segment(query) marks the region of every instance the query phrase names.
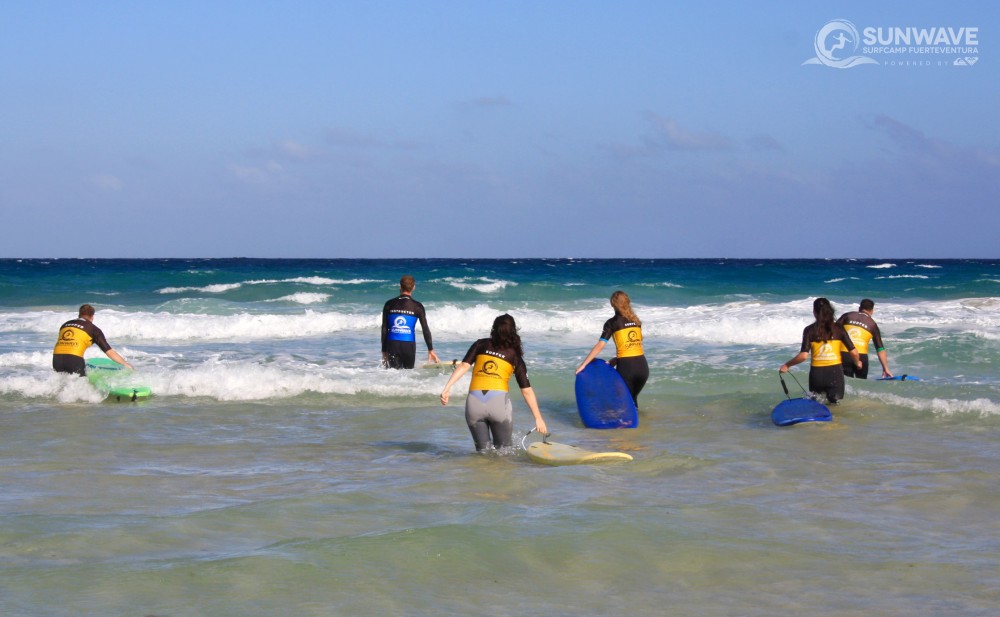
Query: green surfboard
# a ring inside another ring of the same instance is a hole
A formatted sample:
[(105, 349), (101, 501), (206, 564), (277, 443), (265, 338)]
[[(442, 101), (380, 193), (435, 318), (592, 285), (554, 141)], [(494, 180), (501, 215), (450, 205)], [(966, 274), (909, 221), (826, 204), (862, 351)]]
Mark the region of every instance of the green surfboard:
[(140, 385), (133, 380), (131, 376), (132, 371), (107, 358), (91, 358), (86, 361), (88, 379), (93, 386), (99, 390), (107, 392), (108, 398), (118, 402), (143, 400), (151, 396), (152, 392), (148, 386)]

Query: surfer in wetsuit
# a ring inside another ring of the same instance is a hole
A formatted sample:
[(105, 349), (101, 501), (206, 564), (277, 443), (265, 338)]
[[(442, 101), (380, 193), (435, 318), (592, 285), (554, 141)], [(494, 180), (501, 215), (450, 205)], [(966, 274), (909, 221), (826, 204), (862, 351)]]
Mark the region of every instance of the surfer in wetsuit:
[(414, 369), (416, 352), (415, 326), (419, 320), (424, 340), (428, 349), (428, 362), (439, 362), (437, 354), (433, 351), (432, 338), (427, 322), (423, 305), (412, 298), (412, 293), (415, 288), (415, 280), (411, 275), (405, 275), (400, 280), (400, 295), (386, 302), (382, 310), (381, 338), (382, 363), (386, 368), (405, 369)]
[(874, 344), (882, 369), (882, 378), (888, 378), (893, 376), (888, 367), (887, 353), (884, 346), (878, 326), (872, 317), (874, 309), (874, 302), (868, 298), (861, 300), (858, 311), (854, 311), (843, 314), (837, 321), (847, 332), (858, 350), (863, 366), (858, 370), (846, 357), (846, 352), (843, 361), (843, 368), (845, 376), (863, 379), (867, 379), (869, 370), (869, 347)]
[(804, 329), (799, 354), (778, 368), (780, 373), (787, 373), (789, 368), (802, 362), (811, 356), (811, 366), (809, 376), (809, 390), (815, 394), (824, 394), (831, 404), (835, 404), (843, 398), (845, 387), (842, 354), (847, 355), (858, 370), (862, 366), (859, 354), (853, 342), (844, 329), (834, 321), (834, 309), (827, 298), (817, 298), (812, 306), (815, 322)]
[(131, 365), (111, 347), (101, 329), (92, 323), (96, 311), (90, 304), (85, 304), (80, 307), (77, 318), (64, 323), (60, 328), (57, 341), (54, 348), (52, 364), (54, 370), (58, 372), (76, 374), (82, 376), (86, 376), (86, 364), (84, 358), (85, 351), (94, 343), (113, 361), (130, 369)]
[(574, 372), (578, 374), (592, 361), (598, 356), (610, 340), (614, 340), (616, 347), (616, 357), (612, 362), (628, 387), (634, 402), (638, 408), (637, 396), (643, 388), (649, 376), (648, 362), (644, 355), (642, 343), (641, 322), (631, 306), (629, 296), (623, 291), (618, 290), (613, 293), (609, 301), (616, 314), (605, 322), (600, 339)]
[(491, 447), (504, 448), (513, 446), (513, 418), (512, 405), (509, 395), (509, 380), (513, 374), (535, 421), (535, 430), (543, 434), (549, 433), (539, 410), (536, 396), (528, 378), (521, 342), (514, 319), (508, 313), (497, 317), (494, 321), (489, 338), (479, 339), (469, 349), (463, 360), (457, 365), (440, 395), (441, 405), (448, 405), (451, 387), (472, 367), (473, 372), (465, 407), (465, 418), (478, 452), (488, 451)]

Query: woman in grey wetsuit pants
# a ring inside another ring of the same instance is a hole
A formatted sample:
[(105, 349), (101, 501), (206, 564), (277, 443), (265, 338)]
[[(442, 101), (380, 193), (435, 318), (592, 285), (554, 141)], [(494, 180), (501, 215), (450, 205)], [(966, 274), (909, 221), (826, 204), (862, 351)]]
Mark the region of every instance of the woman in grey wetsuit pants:
[(515, 377), (525, 400), (535, 420), (535, 430), (543, 434), (548, 434), (547, 428), (539, 410), (536, 397), (528, 379), (521, 342), (514, 319), (508, 313), (495, 318), (489, 338), (479, 339), (469, 349), (463, 360), (456, 367), (440, 395), (442, 406), (448, 403), (451, 388), (471, 367), (473, 372), (465, 407), (466, 420), (475, 443), (476, 450), (480, 452), (495, 448), (509, 447), (513, 445), (513, 429), (512, 406), (509, 395), (509, 382), (511, 375)]

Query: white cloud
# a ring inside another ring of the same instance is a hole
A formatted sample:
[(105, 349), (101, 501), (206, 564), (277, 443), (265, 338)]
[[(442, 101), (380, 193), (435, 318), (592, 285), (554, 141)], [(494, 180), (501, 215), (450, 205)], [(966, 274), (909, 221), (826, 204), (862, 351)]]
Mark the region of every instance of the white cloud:
[(230, 172), (238, 179), (247, 183), (263, 185), (271, 184), (284, 178), (285, 172), (284, 167), (275, 161), (271, 160), (259, 166), (249, 166), (234, 164), (229, 165)]
[(716, 150), (727, 149), (731, 146), (730, 139), (716, 133), (692, 131), (681, 127), (673, 118), (664, 117), (654, 113), (649, 113), (647, 117), (657, 131), (652, 138), (653, 144), (675, 150)]
[(124, 186), (124, 182), (115, 175), (106, 173), (99, 173), (89, 178), (89, 183), (93, 186), (99, 189), (110, 192), (119, 192), (123, 190)]
[(305, 160), (314, 157), (316, 153), (314, 149), (310, 147), (290, 139), (288, 139), (275, 143), (275, 147), (280, 154), (289, 158), (300, 160)]

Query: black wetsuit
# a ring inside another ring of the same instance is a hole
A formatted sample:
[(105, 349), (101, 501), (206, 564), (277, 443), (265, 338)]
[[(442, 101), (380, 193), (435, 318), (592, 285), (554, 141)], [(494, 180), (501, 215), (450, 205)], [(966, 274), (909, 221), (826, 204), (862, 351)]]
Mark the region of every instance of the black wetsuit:
[(847, 312), (839, 318), (837, 323), (845, 329), (857, 348), (862, 362), (862, 368), (858, 369), (850, 359), (848, 354), (844, 353), (843, 368), (845, 376), (863, 379), (867, 379), (869, 370), (869, 357), (868, 350), (870, 345), (874, 344), (877, 353), (885, 350), (879, 329), (872, 317), (861, 311)]
[(64, 323), (60, 329), (57, 341), (54, 348), (52, 365), (55, 371), (86, 376), (86, 366), (84, 358), (85, 351), (93, 344), (97, 344), (102, 351), (107, 353), (111, 348), (102, 331), (90, 321), (82, 318), (78, 318)]
[(841, 326), (833, 324), (833, 340), (814, 340), (818, 337), (813, 332), (816, 328), (816, 324), (811, 324), (804, 329), (800, 352), (807, 352), (811, 354), (811, 366), (809, 376), (809, 390), (814, 393), (825, 395), (829, 402), (834, 404), (843, 398), (845, 389), (842, 353), (855, 349), (854, 343)]
[(406, 293), (385, 302), (382, 314), (381, 335), (381, 351), (388, 354), (387, 359), (388, 367), (395, 368), (411, 369), (415, 366), (416, 349), (415, 326), (419, 322), (429, 352), (433, 350), (431, 333), (427, 324), (424, 306)]
[(601, 341), (607, 342), (613, 340), (616, 346), (616, 368), (626, 383), (637, 407), (638, 407), (637, 397), (647, 381), (649, 376), (649, 366), (643, 350), (641, 328), (638, 324), (628, 321), (624, 316), (617, 314), (605, 322), (601, 337)]
[(512, 348), (495, 348), (489, 338), (478, 340), (470, 347), (462, 362), (472, 365), (472, 376), (465, 409), (466, 421), (478, 452), (488, 450), (491, 446), (500, 448), (512, 446), (513, 424), (512, 406), (509, 395), (509, 380), (512, 374), (522, 390), (531, 386), (523, 358)]

